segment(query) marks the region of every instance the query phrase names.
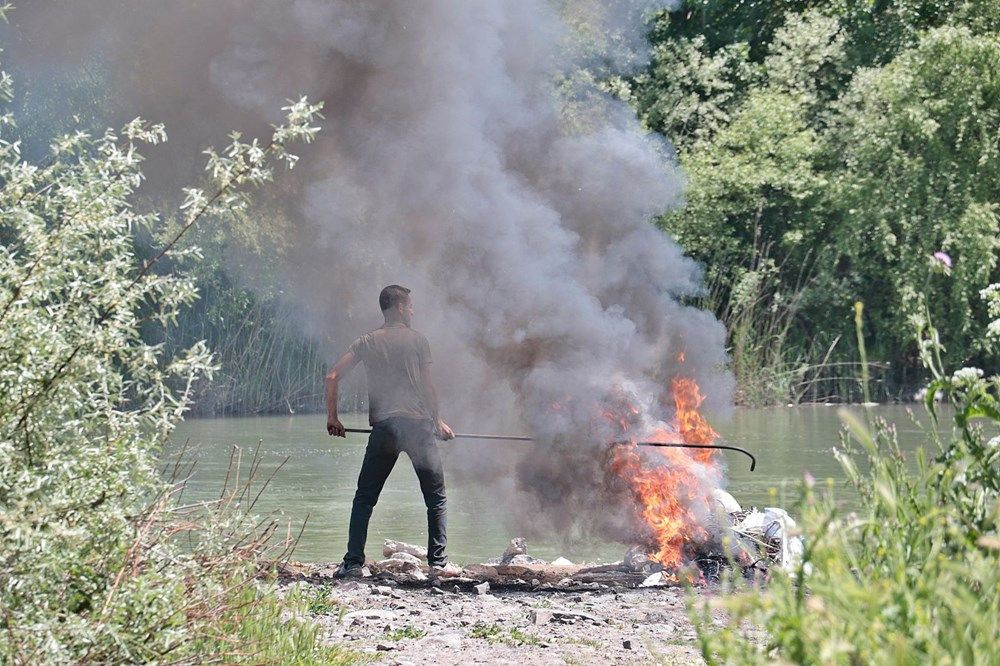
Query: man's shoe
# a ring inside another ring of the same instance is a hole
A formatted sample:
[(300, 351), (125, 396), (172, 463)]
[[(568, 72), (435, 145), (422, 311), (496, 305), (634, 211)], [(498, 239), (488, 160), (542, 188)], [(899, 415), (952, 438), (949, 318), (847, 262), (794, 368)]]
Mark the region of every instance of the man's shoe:
[(364, 577), (364, 570), (363, 565), (342, 563), (334, 575), (334, 578), (340, 579), (351, 578), (360, 578)]
[(438, 565), (431, 565), (429, 568), (428, 577), (432, 583), (442, 578), (456, 577), (461, 576), (463, 571), (461, 567), (447, 561), (446, 563)]

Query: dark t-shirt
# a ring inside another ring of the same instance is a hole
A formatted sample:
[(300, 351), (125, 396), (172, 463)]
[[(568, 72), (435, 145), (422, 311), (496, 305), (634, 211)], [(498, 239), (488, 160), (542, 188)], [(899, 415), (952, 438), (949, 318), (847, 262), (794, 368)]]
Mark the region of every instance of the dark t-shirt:
[(369, 420), (372, 424), (390, 417), (404, 417), (424, 419), (432, 419), (432, 415), (424, 397), (423, 383), (420, 371), (421, 364), (431, 363), (430, 345), (423, 335), (403, 324), (393, 324), (384, 326), (360, 337), (349, 348), (356, 358), (364, 363), (368, 379), (369, 407)]

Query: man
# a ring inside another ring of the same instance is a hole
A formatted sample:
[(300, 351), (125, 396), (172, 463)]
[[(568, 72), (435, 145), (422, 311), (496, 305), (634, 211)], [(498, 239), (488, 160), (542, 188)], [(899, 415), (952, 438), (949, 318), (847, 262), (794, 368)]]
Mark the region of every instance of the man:
[(360, 576), (365, 559), (364, 551), (370, 517), (381, 491), (401, 452), (408, 455), (415, 469), (427, 509), (428, 529), (428, 558), (432, 579), (446, 570), (446, 502), (443, 472), (435, 438), (450, 439), (454, 437), (453, 430), (439, 417), (437, 395), (430, 376), (431, 355), (426, 337), (411, 328), (413, 307), (409, 289), (391, 284), (380, 291), (379, 302), (385, 321), (383, 326), (356, 339), (326, 377), (327, 431), (332, 436), (346, 437), (345, 428), (338, 418), (337, 401), (339, 381), (359, 362), (363, 362), (368, 376), (369, 420), (372, 428), (359, 476), (351, 514), (347, 552), (337, 576), (341, 577)]

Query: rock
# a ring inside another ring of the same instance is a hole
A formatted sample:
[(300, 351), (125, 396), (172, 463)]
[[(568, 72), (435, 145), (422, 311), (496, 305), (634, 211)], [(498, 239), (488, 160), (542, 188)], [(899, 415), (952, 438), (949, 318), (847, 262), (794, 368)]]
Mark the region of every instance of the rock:
[(564, 557), (560, 557), (555, 560), (551, 562), (551, 566), (573, 566), (573, 563)]
[(319, 568), (315, 571), (315, 575), (322, 577), (334, 577), (339, 569), (339, 565), (332, 565), (330, 566), (324, 566)]
[(506, 561), (510, 561), (515, 555), (522, 555), (527, 553), (526, 540), (522, 537), (518, 537), (511, 540), (507, 548), (501, 556), (501, 560)]
[(522, 536), (511, 540), (507, 548), (501, 556), (487, 560), (483, 564), (489, 566), (498, 566), (511, 564), (518, 565), (544, 565), (545, 561), (531, 556), (527, 554), (527, 548), (525, 539)]
[(422, 564), (421, 560), (416, 556), (408, 552), (404, 551), (400, 551), (395, 553), (391, 556), (391, 559), (396, 560), (400, 560), (405, 562), (409, 562), (414, 565), (419, 566)]
[(662, 572), (656, 572), (647, 577), (643, 582), (639, 584), (639, 587), (644, 588), (657, 586), (661, 584), (663, 576)]
[(484, 582), (473, 587), (478, 595), (483, 595), (488, 594), (490, 590), (490, 586), (489, 582)]
[(379, 571), (393, 573), (408, 573), (420, 570), (420, 561), (415, 557), (406, 553), (399, 553), (398, 555), (378, 562), (376, 566)]
[(416, 642), (415, 645), (421, 648), (421, 654), (426, 649), (432, 654), (435, 649), (446, 648), (454, 650), (461, 649), (463, 638), (462, 633), (452, 632), (443, 632), (424, 637)]
[(392, 596), (393, 592), (392, 588), (388, 586), (374, 586), (371, 590), (371, 594), (373, 595)]
[(390, 574), (394, 580), (400, 583), (423, 582), (428, 579), (427, 575), (423, 573), (419, 568), (414, 570), (397, 573), (392, 573)]
[(543, 560), (526, 554), (519, 554), (512, 557), (507, 563), (514, 565), (543, 565), (547, 563)]
[(596, 573), (623, 572), (627, 570), (623, 559), (612, 563), (590, 566), (580, 570), (576, 575), (591, 573)]
[(377, 651), (391, 651), (396, 649), (396, 646), (386, 643), (379, 643), (375, 646)]
[(389, 559), (398, 553), (406, 553), (422, 560), (426, 560), (427, 556), (427, 550), (422, 547), (392, 540), (386, 539), (383, 546), (383, 556)]
[(345, 614), (341, 622), (343, 625), (358, 624), (362, 623), (366, 620), (391, 620), (395, 618), (395, 613), (391, 611), (376, 609), (365, 609)]
[(631, 640), (625, 639), (627, 640), (623, 640), (623, 648), (627, 650), (631, 650), (633, 649), (633, 645)]
[(536, 578), (532, 578), (531, 583), (532, 587), (538, 587), (540, 584), (540, 580)]
[(539, 609), (534, 609), (530, 611), (528, 616), (533, 625), (543, 625), (548, 623), (553, 619), (554, 614), (551, 610)]
[(560, 621), (567, 622), (572, 622), (578, 620), (584, 620), (599, 624), (604, 624), (604, 620), (594, 615), (585, 612), (560, 609), (553, 609), (553, 618)]

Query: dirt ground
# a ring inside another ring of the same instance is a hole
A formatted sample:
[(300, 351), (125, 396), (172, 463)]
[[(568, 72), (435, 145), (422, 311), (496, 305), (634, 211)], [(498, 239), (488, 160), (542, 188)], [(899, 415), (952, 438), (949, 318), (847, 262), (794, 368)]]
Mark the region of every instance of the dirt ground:
[(370, 655), (380, 664), (646, 664), (702, 664), (695, 633), (686, 613), (687, 591), (676, 586), (643, 589), (541, 590), (480, 590), (450, 586), (445, 581), (439, 589), (428, 585), (402, 586), (375, 579), (338, 580), (323, 575), (281, 583), (285, 594), (293, 585), (311, 601), (309, 618), (321, 625), (324, 640)]

